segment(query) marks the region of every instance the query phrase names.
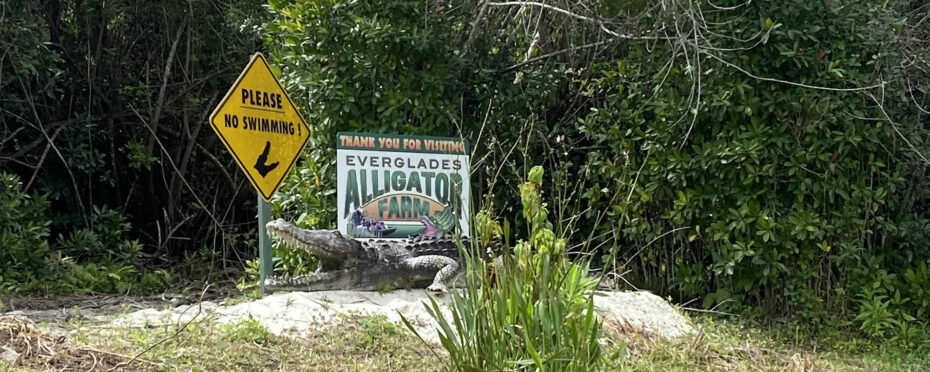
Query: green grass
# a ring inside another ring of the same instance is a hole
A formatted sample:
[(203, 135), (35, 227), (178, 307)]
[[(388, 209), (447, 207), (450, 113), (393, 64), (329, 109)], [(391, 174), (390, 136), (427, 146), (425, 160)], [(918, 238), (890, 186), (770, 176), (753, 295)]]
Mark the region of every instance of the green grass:
[(610, 370), (649, 371), (930, 371), (930, 354), (904, 351), (889, 343), (865, 340), (854, 334), (833, 331), (830, 335), (812, 336), (798, 335), (786, 329), (770, 329), (750, 321), (717, 319), (706, 316), (692, 318), (698, 331), (692, 336), (670, 343), (653, 340), (638, 336), (623, 336), (627, 345), (626, 358), (615, 359), (610, 366)]

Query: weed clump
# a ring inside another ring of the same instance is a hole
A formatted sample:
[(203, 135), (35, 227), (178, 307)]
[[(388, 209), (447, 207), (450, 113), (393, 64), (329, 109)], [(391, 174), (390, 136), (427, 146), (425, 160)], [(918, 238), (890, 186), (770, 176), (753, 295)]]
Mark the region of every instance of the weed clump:
[(226, 339), (232, 342), (244, 342), (256, 344), (264, 344), (270, 342), (272, 338), (271, 333), (256, 319), (249, 315), (248, 318), (243, 318), (235, 322), (228, 324), (220, 325), (220, 328), (223, 332)]
[[(439, 337), (442, 345), (449, 354), (453, 367), (458, 370), (511, 370), (534, 366), (540, 370), (579, 371), (597, 370), (603, 363), (605, 353), (599, 341), (603, 329), (595, 314), (592, 296), (597, 285), (596, 278), (588, 277), (588, 262), (571, 262), (565, 257), (566, 241), (555, 235), (547, 218), (547, 207), (540, 195), (544, 169), (536, 166), (529, 173), (528, 181), (520, 186), (523, 214), (529, 226), (529, 238), (517, 242), (513, 248), (505, 247), (501, 258), (488, 263), (470, 247), (461, 247), (465, 267), (465, 285), (463, 293), (452, 293), (451, 316), (444, 316), (435, 300), (426, 308), (440, 326)], [(484, 213), (479, 213), (474, 219), (479, 241), (487, 242), (490, 235), (502, 235), (501, 226)], [(405, 325), (416, 333), (414, 327), (404, 318)]]

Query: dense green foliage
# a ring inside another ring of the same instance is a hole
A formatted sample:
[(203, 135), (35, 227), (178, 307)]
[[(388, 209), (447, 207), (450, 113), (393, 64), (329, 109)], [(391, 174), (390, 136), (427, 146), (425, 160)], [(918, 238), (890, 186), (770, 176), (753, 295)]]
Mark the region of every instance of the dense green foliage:
[[(928, 313), (926, 271), (930, 253), (924, 247), (930, 221), (927, 214), (926, 145), (928, 41), (927, 6), (917, 1), (859, 2), (798, 0), (786, 2), (669, 2), (662, 8), (640, 3), (551, 4), (563, 11), (531, 4), (448, 4), (444, 2), (271, 1), (271, 19), (264, 26), (265, 41), (290, 90), (308, 93), (300, 97), (314, 122), (314, 141), (301, 166), (276, 203), (277, 213), (299, 215), (304, 226), (331, 227), (334, 189), (332, 137), (339, 130), (443, 134), (458, 132), (474, 142), (473, 184), (479, 207), (506, 218), (516, 209), (514, 184), (497, 180), (517, 178), (527, 170), (529, 158), (553, 168), (554, 230), (558, 236), (582, 242), (582, 249), (596, 248), (605, 257), (616, 250), (617, 261), (603, 263), (626, 276), (630, 283), (719, 310), (755, 312), (802, 322), (806, 326), (855, 324), (867, 335), (878, 337), (923, 324)], [(516, 219), (512, 234), (525, 234), (533, 228)]]
[[(650, 53), (634, 45), (622, 63), (596, 64), (592, 80), (579, 86), (595, 103), (569, 136), (590, 139), (602, 149), (588, 157), (587, 167), (602, 163), (603, 175), (624, 171), (604, 161), (629, 156), (630, 164), (642, 167), (635, 185), (622, 178), (598, 177), (599, 182), (611, 188), (632, 189), (631, 197), (616, 204), (621, 217), (612, 221), (627, 242), (642, 245), (674, 228), (687, 228), (657, 242), (630, 263), (642, 282), (686, 299), (703, 298), (703, 306), (730, 310), (753, 305), (772, 315), (788, 315), (808, 321), (851, 319), (845, 310), (857, 307), (860, 321), (877, 315), (888, 323), (862, 322), (864, 332), (877, 336), (898, 322), (906, 322), (930, 311), (917, 288), (925, 285), (915, 273), (930, 260), (930, 253), (919, 242), (927, 232), (926, 192), (912, 187), (923, 182), (926, 159), (919, 153), (930, 153), (920, 123), (927, 118), (909, 102), (908, 71), (898, 71), (908, 29), (902, 16), (915, 9), (910, 4), (843, 6), (829, 2), (796, 2), (788, 4), (760, 4), (743, 7), (744, 13), (723, 12), (707, 13), (700, 58), (687, 65), (662, 65), (674, 51), (656, 48)], [(888, 310), (886, 317), (874, 313), (875, 305)], [(751, 76), (794, 82), (778, 84)], [(886, 94), (884, 101), (873, 100), (873, 94)], [(697, 88), (701, 96), (688, 100)], [(728, 64), (744, 66), (744, 72)], [(889, 112), (895, 122), (883, 118)]]
[[(485, 261), (480, 252), (482, 245), (463, 247), (465, 287), (462, 293), (452, 292), (451, 316), (444, 315), (435, 300), (426, 308), (441, 327), (439, 337), (456, 370), (522, 370), (532, 366), (539, 371), (582, 371), (599, 370), (606, 358), (600, 340), (602, 330), (595, 314), (593, 298), (598, 279), (588, 276), (588, 262), (571, 262), (566, 256), (566, 241), (555, 236), (548, 221), (548, 209), (542, 198), (540, 189), (543, 183), (543, 169), (537, 166), (529, 170), (528, 181), (519, 186), (524, 216), (530, 227), (530, 236), (517, 242), (513, 248), (505, 247), (501, 262)], [(500, 238), (504, 231), (498, 223), (479, 212), (476, 216), (476, 229), (483, 242)], [(416, 333), (416, 328), (405, 319), (408, 328)]]

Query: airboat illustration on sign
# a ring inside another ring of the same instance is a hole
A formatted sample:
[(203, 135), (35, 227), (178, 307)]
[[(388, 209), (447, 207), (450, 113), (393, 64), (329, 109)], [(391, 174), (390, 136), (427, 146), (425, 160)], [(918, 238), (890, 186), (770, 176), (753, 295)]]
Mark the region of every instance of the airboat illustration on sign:
[(413, 136), (341, 132), (337, 136), (338, 207), (338, 228), (343, 234), (356, 238), (406, 238), (418, 236), (439, 237), (468, 231), (467, 213), (469, 204), (470, 186), (468, 182), (468, 142), (460, 138)]
[(346, 222), (347, 226), (346, 235), (358, 238), (404, 238), (412, 236), (444, 236), (452, 233), (458, 228), (461, 232), (461, 223), (456, 216), (462, 214), (451, 205), (446, 206), (442, 205), (436, 200), (413, 194), (400, 193), (393, 195), (384, 195), (368, 202), (350, 213)]

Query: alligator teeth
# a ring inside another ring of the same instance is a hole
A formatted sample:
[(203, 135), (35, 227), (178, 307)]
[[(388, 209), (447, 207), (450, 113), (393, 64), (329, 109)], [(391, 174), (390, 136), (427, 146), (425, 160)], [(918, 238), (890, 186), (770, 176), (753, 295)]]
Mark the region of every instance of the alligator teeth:
[(309, 244), (299, 240), (291, 235), (275, 229), (268, 229), (268, 233), (270, 237), (279, 242), (283, 243), (287, 246), (291, 247), (305, 250), (309, 250)]

